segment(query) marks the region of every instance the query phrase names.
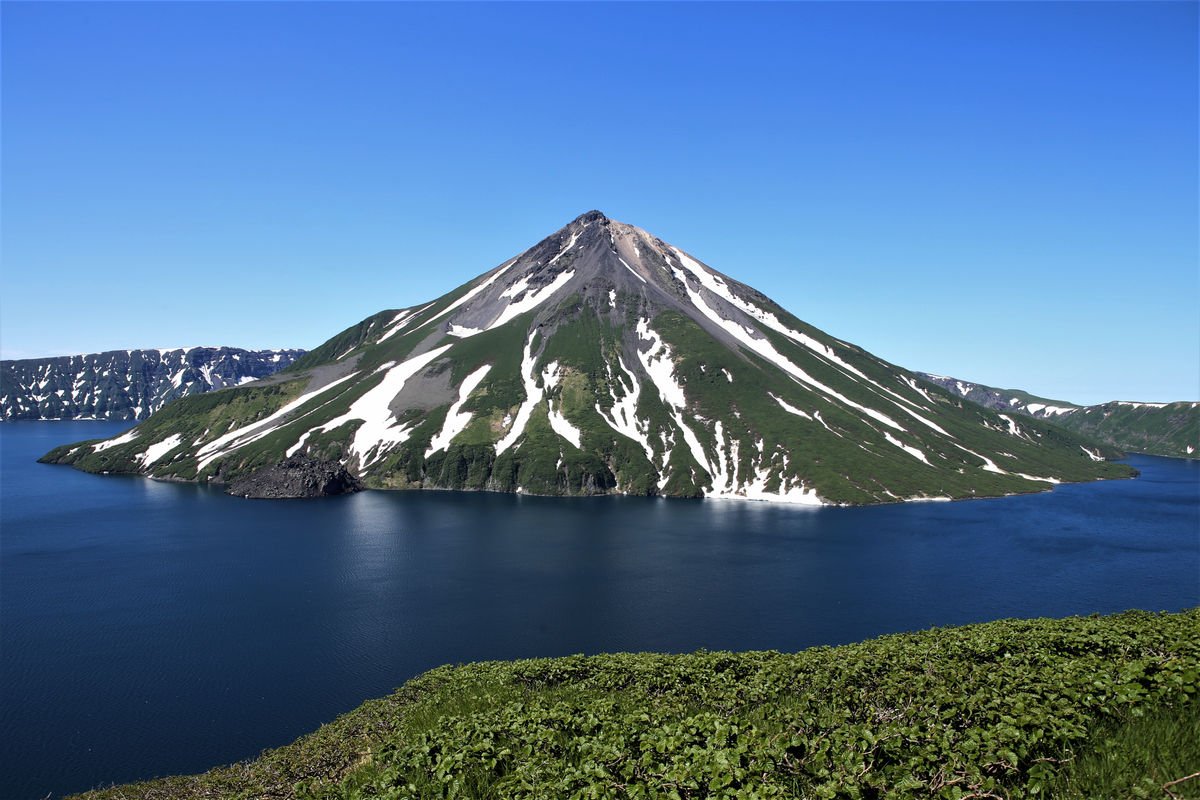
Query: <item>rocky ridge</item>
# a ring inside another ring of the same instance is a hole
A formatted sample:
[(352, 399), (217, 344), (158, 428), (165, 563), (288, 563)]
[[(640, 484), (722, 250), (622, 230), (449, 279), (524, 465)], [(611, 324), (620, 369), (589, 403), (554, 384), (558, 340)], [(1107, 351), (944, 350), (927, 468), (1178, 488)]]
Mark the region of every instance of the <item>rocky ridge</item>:
[(141, 421), (174, 399), (244, 384), (270, 375), (289, 366), (306, 351), (294, 349), (253, 351), (229, 347), (192, 347), (188, 348), (123, 350), (69, 356), (0, 361), (0, 420), (95, 419)]
[(999, 412), (1008, 412), (1049, 421), (1076, 434), (1124, 451), (1171, 457), (1193, 458), (1200, 450), (1200, 403), (1189, 401), (1166, 403), (1115, 401), (1088, 406), (1047, 399), (1019, 390), (999, 389), (950, 377), (926, 373), (916, 373), (922, 378), (958, 396)]

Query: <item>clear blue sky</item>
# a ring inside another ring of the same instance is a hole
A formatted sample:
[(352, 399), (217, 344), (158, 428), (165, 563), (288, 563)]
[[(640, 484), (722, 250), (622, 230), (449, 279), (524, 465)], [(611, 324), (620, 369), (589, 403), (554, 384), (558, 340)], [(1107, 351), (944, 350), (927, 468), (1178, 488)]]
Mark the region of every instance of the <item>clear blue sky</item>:
[(1200, 267), (1198, 263), (1197, 3), (894, 3), (795, 4), (3, 3), (3, 282), (0, 347), (5, 358), (180, 344), (311, 347), (373, 312), (425, 301), (491, 268), (592, 207), (648, 230), (774, 298), (804, 320), (901, 365), (1075, 401), (1200, 399)]

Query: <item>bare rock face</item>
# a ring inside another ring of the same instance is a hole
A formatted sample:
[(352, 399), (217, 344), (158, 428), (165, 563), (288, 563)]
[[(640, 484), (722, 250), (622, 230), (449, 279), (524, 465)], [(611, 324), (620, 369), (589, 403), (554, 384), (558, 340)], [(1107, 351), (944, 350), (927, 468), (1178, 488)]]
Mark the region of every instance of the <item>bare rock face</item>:
[(227, 347), (191, 347), (162, 350), (154, 349), (124, 350), (36, 359), (0, 361), (0, 420), (74, 419), (144, 420), (174, 399), (246, 384), (283, 370), (305, 354), (304, 350), (249, 350)]
[(321, 460), (297, 456), (240, 477), (229, 485), (227, 492), (232, 495), (258, 499), (307, 498), (347, 494), (359, 491), (362, 487), (361, 483), (338, 462)]

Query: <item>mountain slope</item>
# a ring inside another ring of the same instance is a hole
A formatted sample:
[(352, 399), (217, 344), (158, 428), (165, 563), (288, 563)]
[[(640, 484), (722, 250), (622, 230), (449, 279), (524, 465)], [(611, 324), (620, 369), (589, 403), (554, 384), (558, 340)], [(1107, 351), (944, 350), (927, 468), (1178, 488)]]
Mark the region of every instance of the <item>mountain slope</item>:
[(1103, 462), (1103, 452), (1086, 452), (1070, 434), (1036, 420), (999, 415), (918, 382), (914, 375), (797, 320), (754, 289), (732, 280), (640, 229), (589, 212), (510, 261), (426, 305), (377, 314), (339, 334), (266, 383), (194, 397), (173, 404), (118, 439), (59, 448), (45, 458), (93, 471), (133, 472), (171, 479), (233, 481), (279, 469), (280, 463), (336, 464), (371, 488), (443, 487), (555, 494), (623, 493), (768, 499), (810, 504), (886, 502), (909, 498), (982, 496), (1042, 490), (1057, 482), (1130, 475), (1128, 467)]
[(917, 373), (922, 378), (964, 398), (998, 411), (1009, 411), (1036, 418), (1049, 420), (1084, 437), (1127, 451), (1173, 457), (1190, 457), (1200, 451), (1200, 402), (1147, 403), (1116, 401), (1090, 406), (1083, 406), (1041, 398), (1018, 390), (1004, 390), (928, 373)]
[(1078, 410), (1081, 406), (1063, 401), (1047, 399), (1021, 390), (1001, 389), (961, 380), (956, 378), (917, 371), (918, 376), (924, 380), (937, 385), (958, 396), (1000, 412), (1014, 412), (1040, 419), (1049, 419)]
[(252, 351), (227, 347), (197, 347), (162, 350), (152, 349), (109, 351), (101, 353), (0, 362), (0, 420), (77, 419), (144, 420), (173, 399), (246, 383), (267, 376), (293, 363), (304, 350), (272, 350)]

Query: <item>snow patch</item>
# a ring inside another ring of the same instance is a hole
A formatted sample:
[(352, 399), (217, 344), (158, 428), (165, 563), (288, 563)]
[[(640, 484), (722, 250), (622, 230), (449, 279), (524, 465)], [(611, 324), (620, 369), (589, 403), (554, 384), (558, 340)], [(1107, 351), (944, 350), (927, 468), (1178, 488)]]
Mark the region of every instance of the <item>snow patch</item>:
[(500, 297), (514, 299), (519, 295), (523, 293), (527, 290), (529, 283), (529, 275), (525, 275), (513, 283), (500, 294)]
[(768, 393), (770, 397), (776, 401), (784, 410), (790, 413), (801, 417), (808, 420), (813, 421), (813, 416), (802, 410), (789, 404), (781, 398), (771, 393)]
[(682, 413), (686, 408), (686, 399), (682, 385), (675, 379), (673, 357), (669, 346), (658, 334), (649, 327), (649, 320), (640, 318), (636, 329), (640, 339), (650, 342), (650, 348), (646, 352), (638, 351), (639, 360), (654, 384), (665, 404), (669, 407), (672, 419), (682, 435), (685, 443), (696, 462), (707, 469), (711, 478), (713, 470), (708, 468), (708, 459), (695, 433), (683, 419)]
[[(614, 376), (610, 365), (606, 361), (606, 367), (610, 394), (614, 401), (610, 413), (606, 413), (597, 403), (595, 407), (602, 419), (616, 432), (629, 438), (641, 445), (648, 459), (653, 463), (654, 456), (648, 435), (649, 423), (638, 418), (636, 414), (641, 388), (634, 373), (627, 368), (622, 359), (618, 354), (617, 362), (622, 374), (621, 376)], [(615, 390), (615, 386), (620, 386), (622, 393), (619, 399)], [(663, 469), (667, 463), (664, 457)]]
[(122, 435), (93, 445), (93, 452), (98, 453), (113, 447), (130, 442), (138, 436), (139, 432), (135, 429), (129, 431)]
[(556, 409), (552, 400), (548, 400), (548, 416), (551, 427), (555, 433), (572, 443), (577, 448), (581, 448), (581, 431), (562, 415), (560, 411)]
[[(771, 492), (766, 489), (771, 473), (770, 466), (760, 463), (754, 466), (754, 478), (743, 485), (732, 487), (727, 491), (706, 493), (706, 499), (741, 500), (809, 506), (823, 506), (828, 504), (820, 498), (815, 489), (810, 489), (801, 481), (790, 481), (781, 475), (780, 492)], [(732, 461), (736, 464), (738, 457), (737, 441), (732, 446)], [(783, 468), (786, 469), (787, 459), (786, 454), (783, 459)], [(762, 444), (760, 440), (757, 447), (761, 456)]]
[(1011, 435), (1023, 438), (1028, 438), (1013, 419), (1007, 415), (1003, 414), (999, 414), (998, 416), (1005, 421), (1008, 427), (1007, 432)]
[(832, 428), (823, 418), (819, 411), (814, 411), (813, 418), (829, 431), (840, 438), (844, 438), (842, 434)]
[(984, 461), (984, 466), (981, 468), (985, 471), (992, 472), (998, 474), (1008, 474), (1006, 471), (1000, 468), (990, 459), (976, 452), (957, 443), (953, 443), (958, 448)]
[(486, 280), (467, 292), (455, 302), (417, 327), (419, 329), (449, 314), (469, 301), (494, 283), (516, 263), (517, 258), (502, 267)]
[(454, 438), (464, 430), (474, 416), (470, 413), (462, 413), (461, 408), (489, 371), (492, 366), (484, 365), (466, 377), (460, 387), (458, 399), (451, 406), (448, 412), (441, 431), (431, 439), (430, 445), (425, 454), (426, 458), (439, 451), (446, 449)]
[(181, 444), (181, 435), (176, 433), (158, 443), (152, 445), (144, 452), (135, 457), (141, 461), (143, 468), (147, 468), (158, 461), (169, 452), (177, 447)]
[[(356, 376), (356, 371), (346, 376), (302, 395), (279, 409), (265, 419), (229, 431), (205, 445), (197, 453), (198, 460), (197, 471), (201, 471), (214, 460), (267, 435), (282, 425), (282, 420), (294, 411), (316, 397)], [(231, 428), (236, 425), (236, 421), (231, 421)]]
[(497, 442), (495, 448), (498, 456), (514, 444), (523, 431), (534, 409), (542, 398), (543, 390), (536, 382), (534, 357), (532, 353), (532, 346), (536, 332), (531, 332), (524, 349), (521, 367), (521, 375), (526, 397), (525, 401), (521, 404), (516, 417), (508, 433)]
[(429, 308), (432, 303), (414, 311), (403, 311), (399, 313), (388, 323), (388, 327), (383, 334), (377, 341), (377, 343), (382, 343), (393, 336), (412, 322), (415, 317)]
[(553, 281), (535, 292), (527, 293), (520, 299), (509, 304), (494, 322), (489, 325), (485, 330), (492, 330), (504, 324), (514, 318), (536, 307), (546, 300), (569, 282), (576, 274), (574, 270), (567, 270), (556, 275)]
[(588, 227), (586, 223), (579, 230), (572, 234), (572, 235), (566, 246), (561, 249), (558, 254), (551, 258), (548, 264), (552, 265), (557, 262), (560, 258), (573, 248), (583, 230), (584, 230)]
[(918, 448), (905, 444), (884, 430), (883, 434), (888, 442), (893, 445), (900, 448), (914, 457), (926, 464), (931, 466), (925, 454)]
[[(721, 499), (748, 499), (809, 505), (825, 505), (814, 490), (807, 487), (800, 480), (788, 486), (782, 480), (779, 493), (765, 491), (767, 476), (758, 465), (754, 479), (740, 485), (736, 476), (739, 460), (740, 441), (726, 439), (722, 422), (718, 420), (714, 426), (716, 463), (710, 460), (693, 428), (684, 421), (683, 413), (686, 409), (686, 399), (683, 388), (676, 379), (671, 349), (656, 331), (650, 329), (648, 320), (640, 319), (637, 325), (638, 338), (650, 342), (649, 350), (637, 352), (639, 359), (658, 391), (695, 462), (703, 468), (711, 478), (712, 488), (704, 492), (706, 498)], [(663, 460), (663, 476), (659, 486), (665, 484), (666, 466), (671, 454), (668, 450)]]
[(1055, 416), (1070, 413), (1077, 409), (1069, 407), (1060, 407), (1037, 403), (1032, 403), (1025, 406), (1028, 413), (1037, 415), (1040, 412), (1044, 412), (1044, 416)]
[(621, 259), (618, 255), (618, 259), (625, 268), (639, 280), (646, 284), (646, 279), (638, 273), (622, 258)]
[(674, 379), (674, 366), (670, 349), (657, 333), (649, 327), (649, 321), (643, 318), (638, 321), (636, 328), (639, 338), (650, 343), (650, 347), (644, 352), (639, 350), (638, 355), (639, 360), (654, 384), (665, 403), (673, 409), (680, 410), (686, 406), (686, 400), (682, 386)]
[(309, 437), (316, 429), (311, 429), (303, 434), (295, 444), (286, 450), (285, 454), (287, 458), (291, 458), (303, 449)]
[[(723, 279), (707, 270), (681, 250), (671, 247), (681, 265), (695, 276), (703, 287), (723, 298), (753, 318), (808, 349), (848, 373), (890, 396), (886, 399), (928, 427), (947, 437), (954, 438), (941, 427), (898, 402), (916, 405), (906, 398), (870, 378), (860, 370), (837, 355), (832, 348), (817, 340), (784, 324), (773, 314), (741, 298), (731, 291)], [(699, 294), (692, 292), (686, 281), (681, 279), (695, 304)], [(871, 412), (860, 406), (858, 408), (874, 416)], [(902, 430), (898, 425), (889, 425)]]
[[(547, 403), (549, 421), (552, 429), (555, 433), (571, 442), (577, 449), (581, 447), (581, 432), (562, 415), (560, 411), (556, 411), (553, 400), (548, 398)], [(542, 378), (544, 387), (548, 389), (557, 387), (561, 383), (562, 375), (557, 361), (550, 363), (543, 371)]]
[(684, 288), (695, 307), (703, 314), (730, 334), (749, 349), (776, 365), (797, 380), (818, 390), (896, 430), (905, 432), (904, 428), (889, 417), (878, 411), (853, 401), (817, 380), (785, 356), (777, 351), (767, 338), (757, 339), (749, 335), (745, 326), (724, 318), (708, 305), (700, 293), (696, 291), (684, 280)]
[(1060, 479), (1049, 477), (1040, 477), (1022, 473), (1012, 473), (1027, 480), (1040, 482), (1044, 482), (1056, 485), (1061, 483)]
[(384, 457), (388, 451), (407, 440), (410, 434), (409, 425), (398, 425), (390, 405), (407, 381), (411, 377), (442, 355), (451, 345), (445, 345), (412, 358), (388, 369), (380, 383), (357, 399), (344, 414), (318, 427), (322, 431), (332, 430), (350, 421), (361, 420), (362, 424), (356, 430), (350, 444), (349, 454), (358, 458), (360, 468), (364, 468)]

